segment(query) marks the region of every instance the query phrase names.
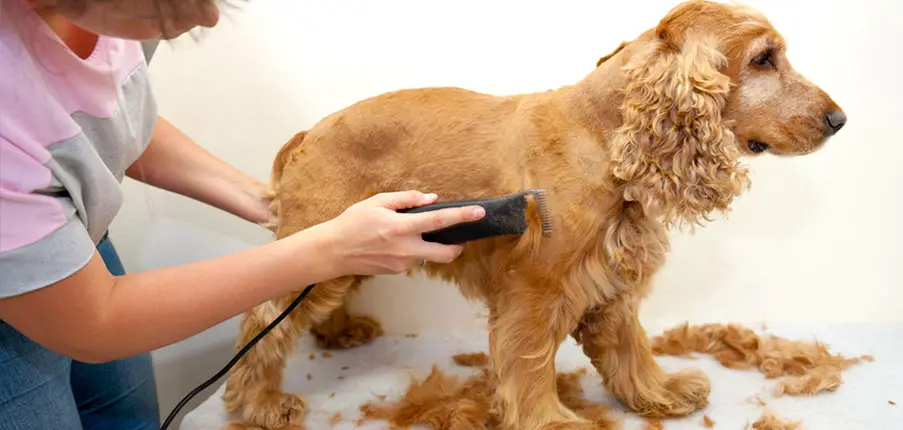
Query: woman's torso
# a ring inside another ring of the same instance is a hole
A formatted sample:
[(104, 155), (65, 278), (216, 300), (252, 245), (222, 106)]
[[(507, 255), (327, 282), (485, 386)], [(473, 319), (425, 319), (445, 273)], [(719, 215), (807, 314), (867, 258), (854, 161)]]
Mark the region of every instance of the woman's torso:
[(102, 237), (122, 204), (120, 185), (126, 170), (139, 156), (149, 142), (157, 116), (156, 107), (149, 85), (146, 65), (140, 43), (100, 37), (90, 55), (83, 59), (74, 53), (40, 16), (29, 8), (24, 0), (0, 0), (0, 99), (0, 264), (16, 270), (5, 270), (0, 292), (2, 297), (40, 287), (80, 268), (93, 253), (93, 247)]

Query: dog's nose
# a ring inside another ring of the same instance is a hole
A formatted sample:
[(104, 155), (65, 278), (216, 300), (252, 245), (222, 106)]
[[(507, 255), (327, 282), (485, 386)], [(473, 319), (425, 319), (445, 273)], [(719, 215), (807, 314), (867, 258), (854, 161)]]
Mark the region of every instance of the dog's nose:
[(844, 112), (840, 110), (834, 110), (827, 114), (824, 119), (828, 130), (831, 135), (835, 134), (847, 123), (847, 118)]

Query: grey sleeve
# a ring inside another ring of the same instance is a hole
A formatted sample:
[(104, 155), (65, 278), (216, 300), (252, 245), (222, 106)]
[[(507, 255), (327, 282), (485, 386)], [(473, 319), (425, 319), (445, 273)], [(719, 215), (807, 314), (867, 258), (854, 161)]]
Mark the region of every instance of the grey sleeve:
[(146, 63), (150, 63), (153, 56), (160, 41), (149, 41), (147, 42), (143, 42), (142, 45), (146, 62)]
[(0, 253), (0, 298), (18, 295), (42, 288), (67, 278), (85, 266), (97, 251), (84, 225), (74, 213), (69, 215), (66, 224), (33, 243)]

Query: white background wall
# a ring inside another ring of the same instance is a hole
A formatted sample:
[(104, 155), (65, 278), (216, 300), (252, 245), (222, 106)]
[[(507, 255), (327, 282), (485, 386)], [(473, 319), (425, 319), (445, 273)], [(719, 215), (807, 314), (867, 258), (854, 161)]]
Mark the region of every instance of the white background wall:
[[(420, 1), (256, 0), (243, 5), (197, 43), (188, 36), (159, 48), (150, 68), (163, 114), (219, 157), (256, 177), (267, 178), (272, 157), (290, 136), (328, 114), (367, 96), (405, 87), (452, 85), (498, 94), (543, 90), (572, 83), (590, 71), (598, 58), (654, 24), (676, 2), (664, 0), (633, 2), (587, 1)], [(799, 321), (900, 322), (902, 295), (898, 278), (901, 201), (901, 128), (900, 26), (903, 4), (894, 0), (848, 1), (749, 1), (763, 10), (789, 41), (789, 55), (796, 68), (829, 91), (850, 116), (848, 126), (819, 154), (797, 159), (760, 158), (753, 163), (753, 190), (735, 204), (735, 214), (691, 236), (675, 236), (671, 256), (641, 314), (647, 323), (656, 326), (684, 321)], [(271, 236), (261, 229), (193, 201), (127, 182), (128, 200), (112, 232), (130, 272), (210, 258), (265, 243)], [(481, 329), (481, 307), (464, 302), (452, 287), (417, 279), (388, 277), (379, 279), (358, 298), (356, 307), (373, 311), (391, 332)], [(216, 371), (231, 355), (237, 320), (231, 320), (204, 333), (154, 353), (164, 415), (184, 393)]]

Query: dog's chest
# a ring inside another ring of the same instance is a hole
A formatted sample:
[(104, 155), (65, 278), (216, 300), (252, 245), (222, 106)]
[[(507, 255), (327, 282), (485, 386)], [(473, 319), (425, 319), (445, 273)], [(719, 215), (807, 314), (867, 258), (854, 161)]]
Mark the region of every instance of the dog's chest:
[[(593, 217), (586, 212), (581, 223), (572, 223), (570, 227), (578, 227), (578, 231), (572, 230), (570, 240), (573, 245), (570, 260), (576, 262), (570, 268), (569, 278), (580, 284), (579, 288), (584, 289), (588, 295), (598, 302), (610, 300), (625, 292), (642, 294), (648, 286), (649, 281), (664, 263), (669, 246), (667, 233), (660, 224), (646, 217), (639, 205), (632, 202), (620, 202), (603, 214)], [(583, 241), (577, 238), (583, 236)]]

